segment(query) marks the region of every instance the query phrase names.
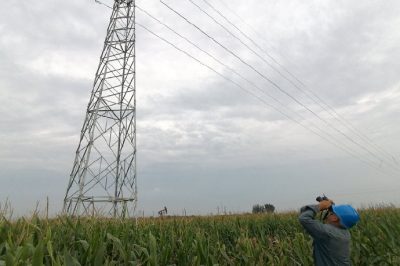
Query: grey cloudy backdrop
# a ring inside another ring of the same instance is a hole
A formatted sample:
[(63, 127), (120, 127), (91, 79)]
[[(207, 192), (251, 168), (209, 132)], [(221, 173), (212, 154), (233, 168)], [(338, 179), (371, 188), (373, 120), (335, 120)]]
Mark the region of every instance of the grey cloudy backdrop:
[[(166, 205), (173, 214), (208, 214), (223, 209), (234, 212), (250, 211), (254, 203), (272, 203), (280, 210), (296, 209), (303, 204), (312, 202), (316, 196), (325, 193), (339, 203), (352, 203), (358, 206), (385, 202), (399, 204), (400, 106), (400, 1), (296, 1), (292, 0), (244, 1), (209, 1), (252, 38), (277, 61), (370, 139), (393, 156), (392, 160), (375, 158), (365, 150), (353, 144), (275, 88), (269, 83), (174, 14), (159, 2), (141, 0), (137, 4), (164, 21), (285, 104), (291, 111), (287, 113), (308, 128), (315, 124), (324, 129), (323, 137), (351, 147), (358, 156), (352, 156), (302, 127), (139, 27), (137, 33), (137, 129), (139, 210), (151, 215)], [(60, 211), (89, 97), (111, 10), (90, 0), (3, 1), (0, 16), (0, 201), (10, 200), (16, 215), (32, 213), (38, 201), (42, 209), (48, 196), (52, 214)], [(262, 72), (266, 76), (358, 143), (361, 139), (344, 127), (280, 76), (187, 0), (165, 0), (172, 6)], [(274, 106), (278, 105), (231, 72), (192, 47), (138, 10), (137, 21), (192, 54)], [(193, 1), (223, 22), (202, 0)], [(370, 166), (355, 157), (373, 161), (376, 168)], [(361, 143), (375, 154), (381, 154), (366, 144)], [(277, 68), (281, 67), (266, 57)]]

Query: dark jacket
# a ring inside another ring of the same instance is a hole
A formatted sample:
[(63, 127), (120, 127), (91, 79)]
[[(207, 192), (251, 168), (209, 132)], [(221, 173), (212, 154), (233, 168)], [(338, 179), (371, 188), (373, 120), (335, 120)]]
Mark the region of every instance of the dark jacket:
[(315, 265), (319, 266), (342, 265), (351, 265), (350, 254), (350, 250), (351, 236), (348, 230), (328, 224), (324, 224), (319, 221), (314, 219), (319, 210), (318, 205), (309, 205), (301, 208), (301, 212), (299, 218), (300, 222), (306, 231), (310, 234), (313, 239), (313, 253)]

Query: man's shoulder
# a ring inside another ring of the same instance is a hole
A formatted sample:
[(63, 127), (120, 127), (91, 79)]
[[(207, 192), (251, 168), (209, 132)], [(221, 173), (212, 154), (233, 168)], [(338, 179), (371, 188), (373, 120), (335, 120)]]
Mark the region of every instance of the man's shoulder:
[(323, 226), (325, 230), (330, 237), (342, 239), (350, 239), (351, 237), (350, 232), (346, 229), (342, 228), (329, 224), (324, 224)]

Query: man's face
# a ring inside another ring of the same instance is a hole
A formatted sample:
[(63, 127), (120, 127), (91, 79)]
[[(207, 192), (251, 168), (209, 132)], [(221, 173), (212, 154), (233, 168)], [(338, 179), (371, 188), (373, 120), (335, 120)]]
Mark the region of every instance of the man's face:
[(339, 224), (339, 219), (333, 212), (329, 211), (325, 219), (325, 223), (330, 224), (336, 225)]

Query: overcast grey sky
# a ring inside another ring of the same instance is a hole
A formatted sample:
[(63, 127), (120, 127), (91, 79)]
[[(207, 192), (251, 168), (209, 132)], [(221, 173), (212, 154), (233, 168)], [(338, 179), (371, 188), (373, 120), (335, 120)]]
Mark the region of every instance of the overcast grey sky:
[[(170, 11), (158, 1), (140, 0), (137, 4), (177, 30), (260, 88), (262, 92), (161, 26), (137, 10), (137, 21), (200, 59), (262, 99), (264, 103), (140, 28), (137, 29), (137, 89), (138, 209), (150, 215), (167, 205), (173, 214), (181, 214), (184, 208), (188, 214), (215, 213), (223, 208), (233, 212), (250, 211), (254, 203), (272, 203), (280, 210), (296, 209), (303, 204), (313, 202), (315, 196), (325, 193), (339, 203), (352, 203), (358, 206), (385, 202), (400, 204), (400, 139), (399, 113), (400, 109), (400, 2), (396, 0), (377, 1), (302, 1), (298, 0), (230, 1), (207, 0), (212, 4), (261, 47), (263, 52), (223, 20), (201, 0), (192, 0), (215, 17), (300, 88), (312, 91), (361, 132), (390, 155), (390, 159), (345, 127), (239, 42), (187, 0), (164, 0), (210, 34), (319, 116), (324, 122), (278, 90), (266, 80)], [(30, 214), (38, 201), (42, 207), (48, 195), (52, 214), (60, 211), (89, 97), (111, 10), (90, 0), (3, 1), (0, 15), (0, 200), (10, 199), (16, 214)], [(304, 126), (299, 125), (265, 104), (274, 105)], [(331, 143), (348, 146), (357, 156), (352, 156)], [(314, 126), (323, 129), (322, 137), (305, 130)], [(265, 92), (284, 103), (285, 109), (266, 96)], [(294, 75), (307, 86), (300, 85), (290, 74)], [(327, 124), (345, 133), (345, 137)]]

